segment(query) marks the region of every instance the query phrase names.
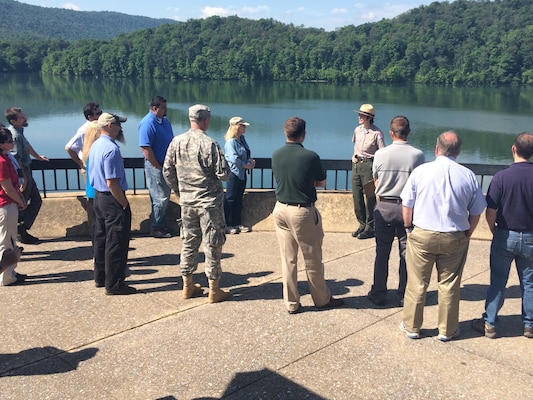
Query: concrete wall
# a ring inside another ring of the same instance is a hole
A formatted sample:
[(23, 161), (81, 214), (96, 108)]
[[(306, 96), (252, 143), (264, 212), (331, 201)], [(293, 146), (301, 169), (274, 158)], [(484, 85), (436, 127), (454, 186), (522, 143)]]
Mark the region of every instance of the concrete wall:
[[(84, 210), (85, 198), (81, 192), (74, 194), (51, 194), (45, 199), (38, 217), (30, 232), (37, 237), (48, 237), (83, 236), (87, 235), (86, 215)], [(353, 208), (351, 192), (319, 191), (316, 205), (323, 217), (323, 227), (326, 232), (344, 232), (349, 233), (357, 228)], [(243, 216), (243, 224), (251, 226), (258, 231), (270, 231), (274, 229), (271, 212), (275, 204), (275, 196), (273, 190), (254, 190), (245, 192)], [(133, 216), (132, 225), (132, 230), (138, 233), (150, 233), (150, 200), (146, 191), (142, 191), (135, 195), (128, 194)], [(177, 198), (173, 196), (167, 212), (167, 225), (177, 227), (175, 222), (179, 215), (179, 207), (177, 203)], [(491, 240), (491, 235), (483, 215), (473, 238)]]

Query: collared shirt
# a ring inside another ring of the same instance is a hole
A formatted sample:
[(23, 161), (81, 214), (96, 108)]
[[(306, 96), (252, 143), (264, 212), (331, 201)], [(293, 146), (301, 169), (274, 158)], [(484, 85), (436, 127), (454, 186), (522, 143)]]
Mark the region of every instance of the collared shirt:
[(521, 232), (526, 232), (533, 231), (533, 164), (530, 162), (519, 162), (511, 165), (507, 169), (497, 172), (494, 176), (488, 189), (486, 199), (488, 208), (497, 210), (496, 224), (498, 229), (511, 230)]
[(112, 138), (103, 134), (96, 140), (91, 147), (89, 154), (90, 161), (88, 174), (90, 183), (97, 191), (104, 192), (110, 192), (106, 180), (117, 179), (122, 189), (126, 191), (128, 188), (123, 160), (118, 146)]
[(91, 122), (87, 120), (81, 127), (79, 127), (75, 135), (70, 139), (66, 145), (66, 148), (70, 149), (75, 152), (76, 152), (79, 158), (82, 159), (82, 152), (85, 134), (88, 127)]
[(413, 209), (413, 224), (423, 229), (441, 232), (449, 232), (466, 231), (471, 227), (468, 219), (469, 215), (477, 216), (481, 214), (485, 208), (486, 204), (480, 185), (474, 173), (456, 162), (453, 157), (438, 156), (435, 161), (423, 164), (414, 169), (401, 193), (402, 205)]
[(396, 140), (390, 145), (379, 150), (375, 153), (373, 165), (373, 177), (378, 179), (378, 183), (375, 192), (377, 196), (388, 198), (399, 198), (402, 190), (411, 172), (418, 166), (425, 162), (425, 158), (422, 151), (412, 146), (408, 142)]
[(322, 181), (326, 179), (326, 173), (322, 166), (321, 161), (317, 153), (310, 150), (305, 149), (302, 144), (293, 142), (287, 142), (284, 146), (274, 152), (272, 156), (272, 169), (276, 182), (276, 199), (281, 202), (286, 203), (314, 203), (317, 199), (315, 185), (315, 181)]
[(231, 172), (238, 176), (240, 180), (244, 180), (245, 176), (245, 170), (242, 165), (247, 164), (251, 156), (250, 149), (243, 134), (239, 139), (235, 138), (232, 138), (226, 141), (224, 148), (225, 158), (231, 170)]
[(217, 142), (200, 129), (190, 129), (189, 131), (174, 138), (169, 146), (163, 166), (163, 175), (170, 188), (179, 194), (179, 201), (181, 206), (196, 207), (223, 207), (224, 193), (221, 181), (229, 180), (230, 170), (222, 151)]
[(148, 146), (151, 147), (158, 162), (162, 164), (165, 158), (166, 152), (170, 143), (174, 137), (173, 130), (170, 121), (165, 117), (159, 120), (153, 112), (149, 111), (147, 115), (142, 119), (138, 126), (139, 144), (140, 147), (144, 147)]
[(29, 168), (31, 163), (30, 153), (28, 147), (29, 144), (23, 133), (23, 128), (19, 130), (10, 124), (8, 128), (12, 134), (12, 137), (14, 141), (14, 146), (11, 152), (15, 157), (22, 168)]
[(363, 123), (355, 128), (354, 133), (352, 137), (352, 142), (354, 142), (357, 150), (357, 156), (362, 157), (372, 158), (377, 150), (381, 148), (385, 147), (384, 140), (384, 136), (380, 129), (376, 125), (372, 124), (369, 129), (365, 129)]

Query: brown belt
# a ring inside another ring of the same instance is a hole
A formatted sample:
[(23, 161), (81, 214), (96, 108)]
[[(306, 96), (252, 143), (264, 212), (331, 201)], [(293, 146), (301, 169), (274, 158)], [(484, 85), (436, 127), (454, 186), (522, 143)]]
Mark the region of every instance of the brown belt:
[(386, 198), (380, 197), (379, 200), (380, 202), (384, 202), (397, 204), (401, 204), (402, 202), (403, 201), (399, 198)]

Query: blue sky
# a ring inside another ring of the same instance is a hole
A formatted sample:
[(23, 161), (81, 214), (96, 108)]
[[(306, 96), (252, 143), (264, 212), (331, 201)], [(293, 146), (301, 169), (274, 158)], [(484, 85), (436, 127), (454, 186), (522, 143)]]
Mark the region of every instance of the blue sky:
[(152, 1), (134, 0), (25, 0), (19, 2), (46, 7), (64, 8), (81, 11), (113, 11), (156, 18), (170, 18), (180, 21), (186, 21), (192, 18), (204, 18), (215, 15), (224, 16), (237, 15), (241, 17), (253, 19), (270, 18), (286, 23), (292, 23), (297, 26), (313, 27), (322, 28), (328, 31), (351, 24), (356, 25), (392, 18), (406, 11), (422, 5), (429, 5), (434, 0), (391, 0), (387, 1), (337, 0), (331, 3), (326, 0), (300, 0), (296, 1), (282, 0), (265, 0), (255, 1), (225, 0), (193, 1), (159, 0)]

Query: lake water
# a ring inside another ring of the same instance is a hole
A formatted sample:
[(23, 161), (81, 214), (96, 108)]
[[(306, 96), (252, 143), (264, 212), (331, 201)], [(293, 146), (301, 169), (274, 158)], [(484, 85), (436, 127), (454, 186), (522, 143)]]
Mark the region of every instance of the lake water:
[(533, 130), (533, 88), (448, 88), (411, 85), (394, 86), (376, 85), (340, 85), (321, 83), (255, 82), (251, 83), (229, 82), (178, 82), (143, 80), (51, 77), (4, 74), (0, 78), (0, 107), (21, 106), (28, 119), (29, 125), (24, 132), (36, 151), (50, 158), (68, 158), (64, 146), (84, 121), (82, 110), (84, 104), (91, 101), (99, 102), (103, 110), (128, 117), (128, 121), (123, 125), (127, 143), (121, 146), (123, 157), (141, 157), (137, 137), (137, 125), (148, 110), (148, 104), (153, 95), (161, 95), (168, 99), (168, 115), (176, 135), (188, 130), (187, 108), (194, 103), (202, 103), (211, 106), (212, 118), (208, 133), (223, 145), (228, 119), (233, 116), (241, 116), (250, 123), (246, 135), (254, 157), (270, 157), (274, 150), (284, 144), (283, 123), (289, 116), (300, 116), (307, 121), (307, 137), (304, 146), (315, 151), (324, 159), (350, 159), (353, 151), (352, 133), (357, 123), (355, 110), (363, 103), (372, 103), (376, 110), (376, 125), (384, 131), (387, 143), (392, 142), (387, 132), (391, 118), (397, 115), (406, 115), (411, 123), (410, 142), (424, 151), (428, 160), (433, 158), (436, 138), (442, 131), (454, 129), (463, 138), (463, 149), (458, 161), (466, 163), (508, 164), (512, 161), (510, 148), (517, 133)]

